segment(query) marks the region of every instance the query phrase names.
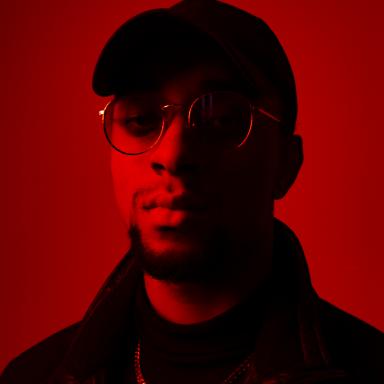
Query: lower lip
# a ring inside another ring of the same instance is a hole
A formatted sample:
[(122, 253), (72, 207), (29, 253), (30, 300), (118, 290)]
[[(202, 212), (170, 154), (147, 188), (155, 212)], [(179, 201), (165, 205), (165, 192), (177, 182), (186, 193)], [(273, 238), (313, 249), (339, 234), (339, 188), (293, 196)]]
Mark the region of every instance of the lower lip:
[(157, 207), (145, 211), (153, 225), (160, 227), (166, 227), (175, 228), (190, 224), (196, 221), (200, 221), (204, 216), (204, 211), (190, 210), (184, 210), (170, 209), (161, 207)]

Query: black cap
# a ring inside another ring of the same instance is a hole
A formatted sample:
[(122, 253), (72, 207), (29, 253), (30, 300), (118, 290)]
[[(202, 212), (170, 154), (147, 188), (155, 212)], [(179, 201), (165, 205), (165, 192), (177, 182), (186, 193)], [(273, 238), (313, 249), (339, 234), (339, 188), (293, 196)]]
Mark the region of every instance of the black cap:
[(190, 55), (202, 49), (209, 50), (216, 49), (225, 54), (254, 88), (266, 98), (280, 97), (283, 107), (283, 119), (293, 127), (295, 123), (297, 111), (296, 87), (292, 70), (283, 48), (275, 35), (263, 20), (235, 7), (219, 1), (211, 0), (184, 0), (169, 8), (156, 9), (144, 12), (128, 20), (114, 33), (103, 49), (96, 66), (93, 78), (93, 90), (100, 96), (114, 95), (125, 89), (132, 88), (151, 81), (151, 75), (156, 69), (156, 64), (172, 50), (182, 51)]

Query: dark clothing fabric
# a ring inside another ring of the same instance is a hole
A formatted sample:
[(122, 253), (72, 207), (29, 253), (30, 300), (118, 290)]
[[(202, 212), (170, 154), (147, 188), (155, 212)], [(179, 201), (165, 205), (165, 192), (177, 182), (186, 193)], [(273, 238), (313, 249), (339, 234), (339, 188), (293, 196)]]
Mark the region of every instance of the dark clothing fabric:
[[(172, 368), (168, 363), (177, 357), (181, 363), (191, 363), (184, 372), (191, 380), (183, 379), (183, 370), (173, 372), (171, 380), (178, 378), (182, 383), (204, 382), (220, 383), (220, 379), (251, 349), (253, 352), (251, 366), (238, 382), (244, 384), (334, 384), (338, 383), (371, 384), (384, 384), (384, 337), (381, 332), (325, 302), (317, 296), (311, 285), (308, 270), (300, 244), (291, 229), (276, 220), (274, 240), (274, 272), (272, 278), (262, 290), (226, 314), (196, 328), (173, 327), (154, 315), (142, 296), (142, 273), (131, 252), (122, 260), (100, 291), (82, 321), (54, 335), (22, 354), (8, 365), (0, 379), (0, 384), (117, 384), (125, 382), (132, 373), (133, 354), (139, 338), (143, 338), (143, 353), (150, 357), (168, 359), (164, 366), (150, 359), (143, 361), (143, 372), (148, 375), (148, 384), (173, 383), (166, 379)], [(199, 338), (203, 337), (204, 332), (208, 332), (205, 356), (199, 354)], [(214, 369), (198, 372), (193, 370), (193, 364), (199, 365), (204, 361)], [(234, 334), (223, 340), (223, 333), (231, 323), (236, 324)], [(159, 354), (158, 347), (165, 340), (164, 350)], [(188, 349), (192, 359), (187, 358)], [(227, 363), (223, 363), (227, 354)]]
[[(274, 288), (273, 281), (268, 281), (259, 290), (227, 312), (208, 321), (191, 325), (179, 325), (168, 322), (158, 315), (153, 309), (150, 304), (143, 285), (138, 291), (135, 309), (136, 329), (140, 339), (142, 359), (141, 363), (145, 379), (150, 383), (163, 384), (192, 384), (197, 383), (202, 384), (221, 383), (252, 353), (257, 335), (260, 330), (267, 301), (271, 296)], [(134, 369), (131, 358), (124, 383), (134, 383)]]

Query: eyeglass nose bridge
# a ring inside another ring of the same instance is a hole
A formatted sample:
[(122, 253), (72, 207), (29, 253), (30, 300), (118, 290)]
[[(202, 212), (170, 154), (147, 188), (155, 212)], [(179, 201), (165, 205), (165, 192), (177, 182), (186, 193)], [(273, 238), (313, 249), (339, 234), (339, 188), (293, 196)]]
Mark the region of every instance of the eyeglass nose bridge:
[(182, 117), (186, 120), (187, 125), (186, 123), (187, 128), (190, 128), (190, 115), (193, 103), (191, 105), (177, 104), (165, 104), (160, 107), (163, 114), (163, 123), (162, 136), (165, 132), (170, 126), (178, 113), (180, 113)]
[(195, 98), (191, 103), (187, 104), (165, 104), (161, 106), (161, 110), (165, 113), (169, 111), (171, 112), (171, 116), (164, 116), (164, 119), (169, 119), (169, 121), (165, 120), (167, 124), (165, 128), (169, 127), (175, 117), (178, 110), (184, 115), (186, 115), (187, 125), (188, 128), (194, 128), (194, 125), (191, 126), (191, 119), (192, 111), (197, 102), (204, 99), (205, 97), (209, 96), (209, 103), (212, 103), (212, 93), (206, 93)]
[[(203, 98), (207, 96), (213, 97), (209, 93), (198, 96), (192, 102), (184, 104), (165, 104), (160, 106), (163, 113), (163, 122), (161, 131), (155, 145), (157, 145), (163, 138), (166, 132), (171, 125), (178, 112), (179, 112), (186, 121), (185, 127), (188, 129), (196, 129), (196, 123), (191, 123), (191, 118), (193, 109), (196, 104)], [(251, 131), (252, 123), (246, 136), (244, 140), (236, 147), (240, 147), (247, 139)], [(210, 103), (212, 103), (212, 99), (210, 97)]]

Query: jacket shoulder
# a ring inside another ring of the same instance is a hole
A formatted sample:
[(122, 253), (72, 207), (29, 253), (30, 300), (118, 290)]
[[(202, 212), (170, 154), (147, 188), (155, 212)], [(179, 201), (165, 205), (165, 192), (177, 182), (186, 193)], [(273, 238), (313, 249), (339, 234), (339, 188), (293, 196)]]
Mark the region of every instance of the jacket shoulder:
[(72, 325), (61, 330), (38, 343), (19, 355), (8, 364), (0, 377), (0, 384), (17, 384), (21, 383), (38, 384), (44, 383), (61, 362), (78, 328), (79, 322)]
[(323, 300), (320, 300), (319, 311), (319, 316), (322, 334), (327, 349), (333, 362), (359, 378), (371, 379), (373, 383), (384, 383), (384, 376), (382, 368), (384, 361), (384, 334), (380, 331), (367, 323), (348, 313)]

